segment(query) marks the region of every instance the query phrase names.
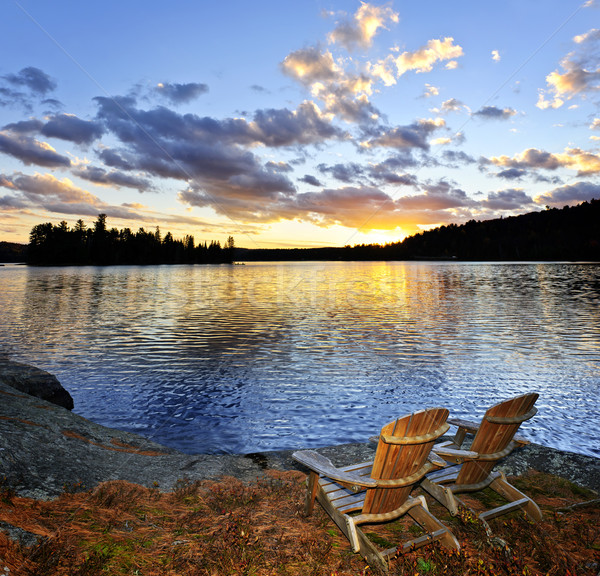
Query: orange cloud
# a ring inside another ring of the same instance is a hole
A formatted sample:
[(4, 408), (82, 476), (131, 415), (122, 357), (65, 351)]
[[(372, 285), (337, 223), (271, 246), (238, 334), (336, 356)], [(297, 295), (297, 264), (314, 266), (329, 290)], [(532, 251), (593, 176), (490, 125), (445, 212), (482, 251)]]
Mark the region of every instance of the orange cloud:
[(452, 60), (463, 55), (463, 51), (462, 47), (455, 45), (453, 37), (448, 37), (443, 40), (435, 39), (429, 41), (426, 46), (414, 52), (404, 52), (397, 57), (394, 61), (397, 68), (398, 77), (408, 71), (413, 70), (418, 73), (431, 71), (435, 63), (447, 60)]
[(366, 47), (370, 46), (374, 37), (380, 28), (385, 28), (387, 21), (397, 23), (399, 19), (398, 14), (393, 11), (390, 6), (375, 6), (361, 1), (361, 5), (355, 14), (353, 21), (347, 21), (340, 24), (329, 34), (328, 38), (329, 42), (342, 44), (350, 50), (355, 46)]
[[(563, 72), (555, 70), (546, 76), (547, 90), (540, 90), (537, 107), (541, 109), (558, 108), (562, 106), (564, 102), (578, 95), (585, 95), (597, 91), (600, 87), (600, 72), (599, 59), (597, 55), (600, 44), (600, 30), (593, 29), (588, 32), (574, 37), (574, 41), (577, 46), (576, 50), (569, 53), (560, 62)], [(546, 92), (552, 94), (551, 99), (546, 99)]]
[(505, 155), (491, 158), (490, 162), (498, 166), (514, 168), (539, 168), (549, 170), (554, 170), (562, 168), (577, 170), (578, 175), (587, 175), (600, 173), (600, 155), (585, 151), (578, 148), (568, 148), (562, 153), (555, 154), (531, 148), (511, 158)]

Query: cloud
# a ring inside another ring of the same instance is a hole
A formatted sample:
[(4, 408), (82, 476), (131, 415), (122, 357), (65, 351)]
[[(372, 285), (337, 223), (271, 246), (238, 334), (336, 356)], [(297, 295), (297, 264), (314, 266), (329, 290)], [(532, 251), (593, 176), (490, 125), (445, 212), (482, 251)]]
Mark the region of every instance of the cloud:
[(432, 110), (436, 113), (446, 114), (452, 112), (458, 112), (462, 109), (467, 107), (459, 100), (455, 98), (451, 98), (443, 102), (441, 109), (436, 109)]
[(101, 124), (83, 120), (72, 114), (59, 114), (49, 119), (47, 123), (41, 128), (41, 134), (47, 137), (52, 137), (81, 144), (89, 144), (98, 139), (103, 135), (104, 129)]
[[(3, 211), (7, 211), (20, 210), (25, 208), (29, 205), (23, 199), (15, 196), (9, 195), (0, 196), (0, 207)], [(2, 180), (2, 176), (0, 174), (0, 186), (3, 186)]]
[[(285, 195), (276, 193), (269, 198), (268, 202), (245, 198), (235, 198), (228, 194), (224, 200), (224, 208), (230, 216), (244, 218), (244, 221), (265, 222), (299, 219), (324, 227), (339, 225), (362, 230), (381, 229), (391, 230), (406, 225), (412, 230), (417, 229), (417, 224), (425, 222), (429, 224), (449, 222), (455, 217), (454, 209), (467, 209), (475, 205), (463, 191), (444, 182), (429, 185), (423, 194), (406, 197), (395, 201), (386, 193), (376, 186), (364, 185), (327, 188), (318, 192), (307, 192)], [(180, 193), (180, 201), (196, 206), (214, 206), (202, 191), (191, 187)], [(398, 184), (416, 185), (416, 178), (409, 175), (398, 176)], [(317, 184), (312, 178), (304, 178), (306, 183)]]
[(323, 185), (322, 184), (315, 176), (307, 174), (297, 180), (300, 182), (302, 182), (311, 186), (317, 187), (321, 187)]
[(16, 158), (27, 165), (34, 165), (52, 168), (71, 166), (71, 162), (69, 158), (58, 153), (53, 147), (48, 144), (22, 134), (9, 131), (0, 131), (0, 152)]
[(178, 194), (179, 201), (190, 206), (209, 207), (219, 214), (225, 215), (231, 219), (247, 222), (272, 222), (281, 219), (278, 208), (285, 203), (283, 199), (294, 196), (295, 188), (288, 179), (281, 175), (258, 170), (252, 173), (247, 172), (233, 175), (226, 179), (205, 179), (201, 182), (193, 182), (189, 187)]
[(367, 230), (380, 227), (393, 228), (397, 226), (398, 215), (393, 212), (393, 202), (390, 196), (375, 187), (363, 186), (359, 187), (347, 187), (336, 189), (326, 189), (319, 193), (309, 192), (300, 194), (286, 207), (289, 212), (289, 217), (294, 214), (298, 215), (302, 214), (304, 218), (320, 226), (340, 225), (356, 229)]
[(483, 207), (493, 210), (499, 210), (503, 211), (510, 210), (521, 210), (534, 204), (533, 199), (526, 194), (522, 189), (517, 188), (513, 188), (497, 192), (489, 192), (487, 199), (482, 201)]
[(400, 126), (392, 128), (373, 138), (367, 141), (362, 143), (363, 148), (387, 147), (400, 149), (403, 148), (419, 148), (425, 150), (429, 149), (428, 137), (435, 131), (440, 128), (445, 126), (445, 120), (438, 118), (434, 120), (428, 119), (424, 120), (420, 120), (408, 126)]
[(506, 120), (517, 114), (516, 110), (507, 107), (503, 109), (493, 106), (484, 106), (479, 110), (472, 115), (485, 119), (502, 120)]
[(338, 180), (347, 183), (352, 183), (363, 174), (362, 166), (356, 163), (352, 163), (341, 164), (337, 164), (330, 166), (323, 164), (318, 165), (317, 167), (320, 172), (324, 174), (329, 174)]
[(18, 172), (12, 176), (0, 175), (0, 185), (21, 192), (29, 201), (47, 208), (51, 204), (75, 204), (79, 207), (85, 205), (96, 208), (104, 205), (97, 197), (74, 185), (72, 181), (67, 178), (60, 180), (51, 174), (39, 174), (29, 175)]
[(346, 20), (338, 25), (329, 35), (328, 39), (330, 43), (337, 43), (342, 45), (350, 51), (358, 47), (365, 48), (370, 46), (375, 35), (380, 28), (385, 28), (388, 21), (396, 23), (399, 21), (398, 14), (393, 11), (390, 6), (375, 6), (361, 1), (361, 6), (354, 15), (353, 20)]
[(310, 91), (311, 95), (323, 102), (326, 113), (337, 116), (347, 121), (362, 124), (376, 121), (380, 115), (378, 111), (370, 102), (368, 97), (372, 92), (373, 78), (365, 73), (347, 74), (341, 65), (336, 64), (330, 51), (321, 51), (319, 47), (311, 47), (293, 52), (285, 58), (281, 65), (282, 72), (299, 82)]
[[(363, 127), (377, 123), (383, 116), (369, 99), (375, 90), (375, 84), (380, 81), (389, 86), (395, 84), (398, 77), (408, 71), (427, 72), (437, 63), (461, 56), (463, 52), (460, 46), (455, 45), (451, 37), (441, 40), (431, 40), (422, 48), (414, 52), (405, 52), (397, 56), (391, 54), (376, 62), (361, 62), (348, 58), (335, 58), (331, 51), (316, 45), (294, 51), (287, 56), (280, 65), (283, 72), (309, 90), (312, 96), (323, 103), (325, 112), (332, 114), (350, 123), (356, 123)], [(394, 20), (393, 13), (389, 8), (379, 8), (363, 3), (355, 16), (355, 22), (346, 22), (335, 29), (329, 37), (330, 42), (351, 46), (358, 45), (368, 46), (377, 30), (382, 26), (385, 20)], [(438, 88), (428, 84), (427, 96), (436, 95)], [(354, 70), (348, 72), (350, 65)]]
[(459, 45), (455, 45), (453, 37), (447, 37), (442, 40), (437, 39), (431, 40), (423, 47), (414, 52), (404, 52), (394, 59), (394, 63), (397, 69), (397, 75), (400, 76), (409, 71), (413, 71), (420, 73), (431, 71), (436, 63), (454, 59), (463, 55), (463, 49)]
[(41, 105), (48, 106), (53, 111), (57, 111), (63, 107), (63, 103), (60, 101), (56, 99), (52, 98), (46, 98), (41, 101)]
[(43, 96), (56, 89), (56, 83), (48, 75), (38, 68), (34, 67), (26, 67), (16, 74), (10, 74), (0, 77), (9, 84), (16, 87), (25, 87), (32, 93), (36, 95)]
[(464, 221), (473, 217), (473, 211), (479, 209), (480, 205), (467, 197), (466, 193), (445, 181), (426, 185), (424, 192), (402, 197), (396, 200), (375, 186), (350, 186), (334, 189), (326, 189), (321, 192), (307, 192), (289, 198), (279, 206), (278, 213), (281, 218), (301, 218), (320, 226), (342, 225), (365, 232), (372, 229), (385, 230), (393, 230), (400, 227), (407, 233), (418, 231), (421, 225), (440, 225), (456, 221), (459, 215)]
[(254, 84), (250, 86), (250, 89), (256, 92), (261, 93), (268, 93), (268, 90), (262, 86), (255, 84)]
[(527, 171), (523, 169), (513, 167), (499, 172), (495, 175), (501, 178), (509, 180), (520, 180), (523, 176), (527, 175)]
[[(555, 70), (546, 76), (546, 89), (540, 90), (537, 105), (540, 109), (559, 108), (567, 101), (576, 96), (586, 97), (597, 93), (600, 88), (600, 30), (592, 29), (587, 33), (574, 37), (576, 48), (562, 59), (560, 64), (563, 71)], [(551, 99), (546, 98), (547, 93), (551, 94)]]
[(498, 50), (494, 50), (491, 52), (491, 56), (494, 61), (498, 62), (502, 59)]
[(403, 167), (402, 159), (391, 157), (380, 163), (376, 164), (370, 164), (367, 171), (371, 179), (382, 184), (389, 184), (405, 186), (411, 186), (415, 187), (419, 184), (416, 176), (402, 171)]
[(150, 181), (143, 177), (132, 175), (116, 170), (112, 170), (108, 171), (100, 167), (86, 166), (74, 171), (74, 175), (94, 183), (107, 186), (112, 186), (117, 188), (126, 187), (136, 189), (140, 192), (152, 191), (153, 187)]
[(209, 91), (208, 85), (201, 83), (188, 83), (184, 84), (160, 83), (156, 87), (155, 91), (174, 105), (190, 102)]
[(97, 152), (98, 156), (107, 166), (124, 170), (135, 170), (134, 159), (129, 160), (127, 152), (121, 151), (117, 151), (107, 148), (103, 148)]
[(435, 39), (431, 40), (423, 47), (413, 52), (406, 51), (398, 56), (390, 55), (374, 64), (370, 64), (368, 68), (370, 75), (375, 79), (381, 80), (387, 86), (393, 86), (399, 77), (409, 71), (420, 73), (430, 72), (436, 63), (451, 60), (446, 66), (447, 69), (454, 69), (459, 64), (453, 59), (463, 55), (463, 48), (454, 44), (454, 38), (448, 37), (443, 40)]
[(429, 184), (424, 186), (424, 193), (400, 198), (395, 203), (397, 208), (403, 210), (426, 210), (433, 211), (453, 209), (472, 206), (475, 204), (462, 189), (453, 186), (444, 179), (434, 184)]
[[(5, 107), (21, 106), (28, 111), (32, 110), (34, 100), (42, 98), (48, 93), (52, 91), (56, 88), (56, 83), (46, 74), (40, 69), (33, 67), (26, 67), (16, 74), (13, 73), (0, 76), (0, 106)], [(44, 102), (50, 102), (47, 98)]]
[(330, 139), (340, 139), (344, 137), (344, 133), (333, 125), (331, 116), (322, 113), (317, 105), (305, 100), (296, 110), (278, 109), (258, 110), (254, 115), (249, 131), (254, 141), (272, 147), (318, 143)]
[(147, 211), (139, 211), (143, 207), (138, 204), (109, 205), (96, 196), (77, 186), (68, 178), (59, 179), (51, 174), (39, 174), (29, 175), (17, 172), (10, 176), (0, 174), (0, 187), (8, 188), (14, 194), (0, 199), (0, 205), (7, 208), (24, 210), (28, 208), (43, 209), (54, 213), (81, 216), (89, 216), (95, 218), (100, 213), (105, 213), (110, 217), (128, 220), (138, 220), (156, 222), (167, 222), (193, 224), (197, 226), (206, 224), (197, 219), (184, 216), (169, 216), (152, 214)]
[(545, 193), (539, 195), (535, 197), (535, 202), (542, 205), (559, 206), (569, 205), (600, 198), (600, 184), (596, 184), (588, 181), (581, 181), (570, 185), (565, 185)]
[(330, 51), (322, 52), (318, 46), (314, 46), (294, 51), (288, 55), (281, 64), (281, 68), (284, 73), (306, 86), (310, 86), (317, 82), (328, 82), (337, 79), (342, 71), (340, 67), (336, 64)]
[(278, 172), (293, 172), (293, 167), (289, 163), (281, 161), (277, 162), (270, 161), (265, 164), (266, 169)]
[(381, 166), (385, 167), (385, 170), (402, 171), (406, 170), (408, 168), (415, 167), (419, 164), (412, 154), (412, 149), (408, 148), (404, 148), (396, 152), (378, 165), (370, 165), (373, 166)]
[(44, 124), (42, 121), (35, 119), (31, 119), (24, 121), (20, 121), (13, 123), (8, 124), (3, 127), (2, 130), (7, 130), (15, 134), (26, 134), (31, 135), (40, 132)]
[(473, 164), (477, 162), (473, 157), (462, 151), (445, 150), (442, 154), (442, 158), (447, 162), (456, 167), (460, 165), (464, 165)]
[(149, 110), (138, 109), (133, 101), (127, 98), (107, 98), (99, 97), (95, 99), (99, 106), (98, 119), (124, 143), (137, 148), (142, 145), (162, 149), (163, 155), (168, 152), (174, 160), (180, 156), (179, 147), (191, 146), (196, 144), (209, 146), (213, 144), (248, 146), (262, 145), (274, 147), (318, 143), (330, 138), (342, 138), (345, 134), (331, 123), (331, 117), (322, 113), (314, 103), (308, 101), (301, 103), (297, 110), (279, 109), (257, 110), (251, 122), (241, 118), (228, 118), (221, 120), (189, 114), (181, 115), (164, 107), (159, 107)]
[(560, 168), (564, 168), (578, 171), (578, 175), (590, 175), (600, 173), (600, 155), (585, 151), (578, 148), (567, 148), (564, 153), (555, 154), (533, 148), (530, 148), (512, 158), (504, 155), (499, 157), (493, 157), (487, 161), (497, 166), (520, 169), (534, 168), (535, 169), (556, 170)]
[[(133, 170), (161, 178), (171, 178), (187, 182), (187, 187), (178, 194), (179, 201), (190, 206), (207, 207), (232, 219), (263, 222), (272, 218), (271, 204), (277, 203), (279, 196), (293, 195), (296, 190), (294, 185), (278, 166), (266, 165), (249, 148), (258, 144), (273, 146), (289, 146), (321, 140), (323, 136), (319, 131), (327, 129), (328, 123), (318, 115), (313, 103), (294, 111), (263, 111), (250, 122), (243, 119), (228, 119), (220, 120), (188, 114), (181, 115), (162, 107), (149, 110), (138, 109), (132, 99), (124, 98), (112, 99), (96, 98), (99, 108), (98, 117), (104, 124), (106, 129), (120, 140), (120, 148), (100, 151), (100, 155), (106, 164), (121, 170)], [(327, 135), (337, 133), (328, 130)]]
[(424, 97), (428, 98), (430, 97), (439, 95), (439, 88), (429, 84), (425, 84), (425, 88)]

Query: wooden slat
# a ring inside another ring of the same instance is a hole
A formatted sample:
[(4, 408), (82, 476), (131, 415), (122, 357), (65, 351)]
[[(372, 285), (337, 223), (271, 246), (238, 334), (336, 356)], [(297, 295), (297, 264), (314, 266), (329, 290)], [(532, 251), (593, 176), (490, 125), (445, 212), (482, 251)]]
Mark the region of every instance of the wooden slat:
[(432, 472), (426, 476), (432, 482), (442, 484), (455, 481), (461, 468), (460, 464), (455, 466), (451, 466), (447, 468)]
[[(469, 450), (485, 455), (500, 452), (506, 448), (519, 428), (520, 424), (500, 424), (487, 421), (484, 416)], [(503, 402), (489, 408), (485, 416), (508, 418), (517, 417), (530, 411), (538, 397), (538, 394), (526, 394)], [(484, 480), (495, 466), (496, 460), (483, 462), (477, 461), (464, 463), (457, 479), (457, 484), (476, 484)]]
[(292, 458), (299, 462), (313, 471), (318, 473), (323, 476), (339, 481), (348, 485), (365, 486), (375, 487), (376, 485), (369, 476), (359, 476), (353, 472), (345, 471), (335, 466), (328, 458), (317, 452), (312, 450), (296, 451), (292, 454)]
[[(377, 479), (398, 479), (410, 476), (424, 465), (433, 445), (433, 441), (418, 444), (398, 445), (385, 443), (380, 438), (374, 462), (371, 477)], [(439, 428), (447, 420), (448, 410), (441, 408), (422, 411), (406, 416), (388, 424), (381, 429), (380, 437), (391, 436), (426, 436)], [(408, 497), (412, 489), (412, 484), (407, 487), (383, 489), (379, 488), (367, 490), (363, 514), (382, 513), (397, 509)]]
[(507, 504), (479, 514), (479, 517), (484, 520), (492, 519), (504, 514), (526, 507), (529, 502), (529, 498), (526, 497), (519, 500), (507, 503)]

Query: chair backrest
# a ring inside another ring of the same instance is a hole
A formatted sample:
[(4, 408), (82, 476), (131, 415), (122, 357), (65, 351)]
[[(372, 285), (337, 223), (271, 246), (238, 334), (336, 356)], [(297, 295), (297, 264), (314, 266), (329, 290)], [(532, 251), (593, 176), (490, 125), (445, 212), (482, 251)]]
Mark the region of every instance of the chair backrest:
[(375, 513), (380, 514), (395, 510), (406, 501), (414, 485), (427, 471), (426, 462), (435, 440), (445, 433), (449, 427), (446, 423), (449, 411), (444, 408), (432, 408), (407, 415), (387, 424), (382, 428), (371, 473), (371, 478), (389, 480), (402, 480), (415, 475), (415, 480), (405, 486), (394, 488), (376, 488), (367, 490), (362, 511), (363, 514)]
[(484, 456), (501, 453), (508, 448), (522, 422), (532, 417), (536, 412), (534, 405), (539, 396), (537, 393), (529, 393), (504, 401), (489, 408), (482, 419), (481, 424), (469, 449), (478, 453), (481, 459), (464, 463), (455, 484), (476, 484), (485, 480), (489, 475), (500, 457), (486, 461)]

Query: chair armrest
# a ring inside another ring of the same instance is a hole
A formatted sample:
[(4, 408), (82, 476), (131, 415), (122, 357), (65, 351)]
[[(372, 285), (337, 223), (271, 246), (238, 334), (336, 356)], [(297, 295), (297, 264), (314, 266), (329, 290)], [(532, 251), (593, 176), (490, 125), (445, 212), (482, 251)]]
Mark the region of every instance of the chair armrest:
[(363, 488), (375, 488), (378, 482), (368, 476), (362, 476), (344, 471), (334, 466), (329, 459), (315, 451), (308, 450), (293, 452), (292, 458), (318, 474), (350, 486), (353, 490)]
[(464, 420), (456, 418), (449, 418), (447, 421), (448, 424), (462, 428), (471, 433), (476, 433), (480, 426), (480, 423), (475, 423), (471, 421)]
[(428, 461), (433, 465), (438, 468), (442, 468), (447, 466), (447, 462), (443, 459), (435, 452), (432, 450), (428, 456)]
[(477, 452), (465, 450), (451, 448), (441, 445), (432, 447), (432, 452), (446, 461), (451, 463), (460, 464), (468, 460), (475, 460), (480, 456)]
[(518, 435), (515, 435), (512, 440), (516, 445), (520, 447), (521, 446), (527, 445), (531, 443), (531, 441), (522, 436)]

